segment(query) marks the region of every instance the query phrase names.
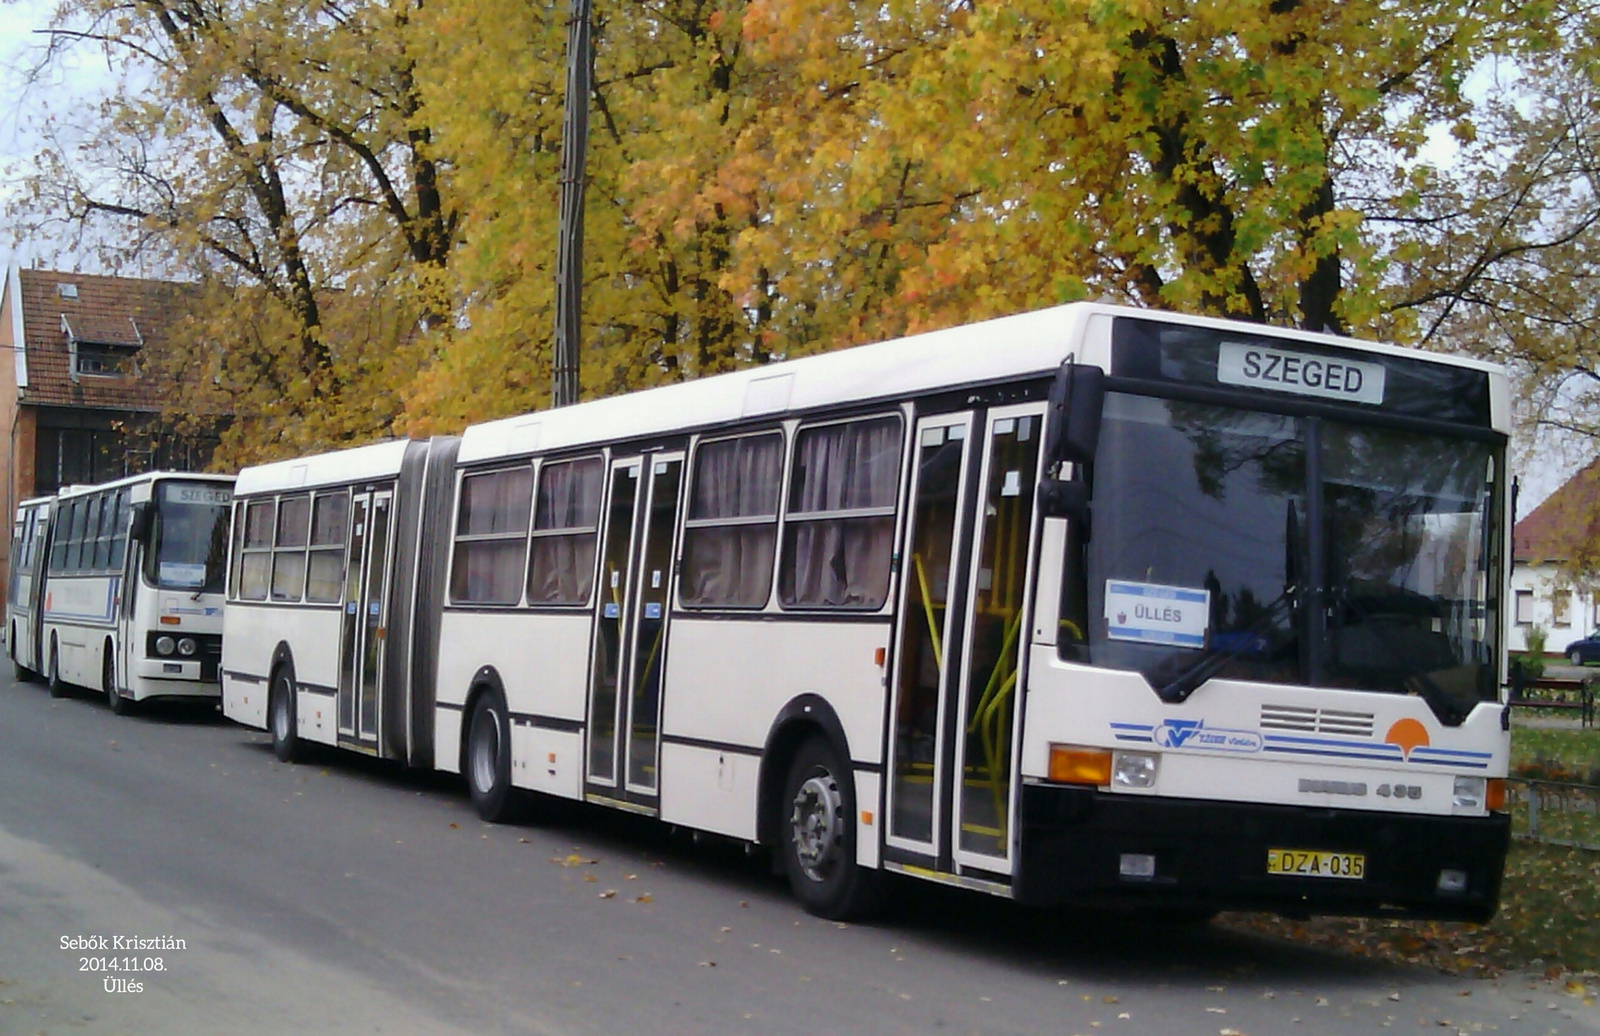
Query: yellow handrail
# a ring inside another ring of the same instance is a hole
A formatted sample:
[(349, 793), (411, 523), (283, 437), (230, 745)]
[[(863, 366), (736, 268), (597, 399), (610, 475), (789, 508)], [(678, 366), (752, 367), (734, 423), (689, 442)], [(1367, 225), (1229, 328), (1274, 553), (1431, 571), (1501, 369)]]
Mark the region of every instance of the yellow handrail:
[(925, 571), (920, 554), (913, 552), (913, 565), (919, 584), (930, 637), (933, 645), (937, 669), (942, 675), (943, 661), (942, 639), (938, 630)]

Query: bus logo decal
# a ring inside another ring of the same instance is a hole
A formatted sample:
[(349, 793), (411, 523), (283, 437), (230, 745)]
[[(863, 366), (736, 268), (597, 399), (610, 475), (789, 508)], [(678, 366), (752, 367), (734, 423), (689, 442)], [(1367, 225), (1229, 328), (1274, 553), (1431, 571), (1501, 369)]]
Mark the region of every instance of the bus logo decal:
[(1156, 744), (1169, 748), (1187, 748), (1240, 753), (1256, 753), (1262, 750), (1262, 738), (1257, 732), (1244, 730), (1206, 727), (1204, 720), (1169, 719), (1154, 728), (1153, 737)]

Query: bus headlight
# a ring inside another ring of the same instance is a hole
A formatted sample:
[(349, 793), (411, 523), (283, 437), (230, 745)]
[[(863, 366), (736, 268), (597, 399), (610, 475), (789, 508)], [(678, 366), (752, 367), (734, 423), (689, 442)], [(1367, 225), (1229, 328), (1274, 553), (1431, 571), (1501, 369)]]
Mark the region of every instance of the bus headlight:
[(1155, 784), (1159, 765), (1159, 756), (1154, 753), (1117, 751), (1113, 758), (1112, 784), (1117, 787), (1136, 789), (1149, 789)]
[(164, 635), (157, 638), (154, 645), (157, 654), (167, 656), (172, 655), (176, 647), (174, 638)]
[(193, 656), (197, 650), (197, 643), (193, 638), (185, 637), (177, 641), (177, 649), (180, 655), (187, 656)]
[(1452, 803), (1453, 807), (1460, 810), (1477, 810), (1485, 807), (1487, 788), (1487, 780), (1482, 777), (1456, 776), (1454, 780)]

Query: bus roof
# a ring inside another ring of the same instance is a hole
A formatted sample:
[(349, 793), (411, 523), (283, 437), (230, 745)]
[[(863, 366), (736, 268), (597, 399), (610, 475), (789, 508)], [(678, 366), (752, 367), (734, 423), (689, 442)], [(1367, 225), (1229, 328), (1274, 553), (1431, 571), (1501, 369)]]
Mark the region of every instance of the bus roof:
[(348, 483), (397, 475), (411, 440), (400, 439), (301, 458), (297, 458), (244, 468), (239, 473), (234, 492), (238, 495)]
[[(1499, 369), (1482, 361), (1297, 330), (1096, 303), (1075, 303), (788, 361), (479, 424), (464, 431), (458, 460), (468, 462), (728, 424), (761, 416), (803, 412), (832, 405), (894, 399), (934, 391), (1052, 374), (1080, 340), (1091, 316), (1124, 316), (1237, 331), (1405, 356), (1423, 356), (1434, 362), (1494, 371)], [(1085, 362), (1105, 362), (1104, 356), (1079, 356)]]
[(99, 484), (75, 484), (63, 487), (57, 493), (57, 499), (65, 499), (112, 489), (176, 479), (188, 481), (200, 481), (220, 483), (233, 483), (235, 476), (227, 474), (195, 472), (167, 471), (155, 471), (138, 474)]

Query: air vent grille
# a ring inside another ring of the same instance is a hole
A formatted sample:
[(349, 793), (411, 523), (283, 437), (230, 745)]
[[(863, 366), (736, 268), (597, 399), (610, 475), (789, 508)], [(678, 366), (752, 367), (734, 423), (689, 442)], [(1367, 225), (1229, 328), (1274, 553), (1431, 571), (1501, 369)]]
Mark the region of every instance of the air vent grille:
[(1260, 716), (1260, 726), (1265, 729), (1359, 737), (1372, 737), (1375, 716), (1370, 713), (1312, 707), (1268, 704), (1262, 704)]

